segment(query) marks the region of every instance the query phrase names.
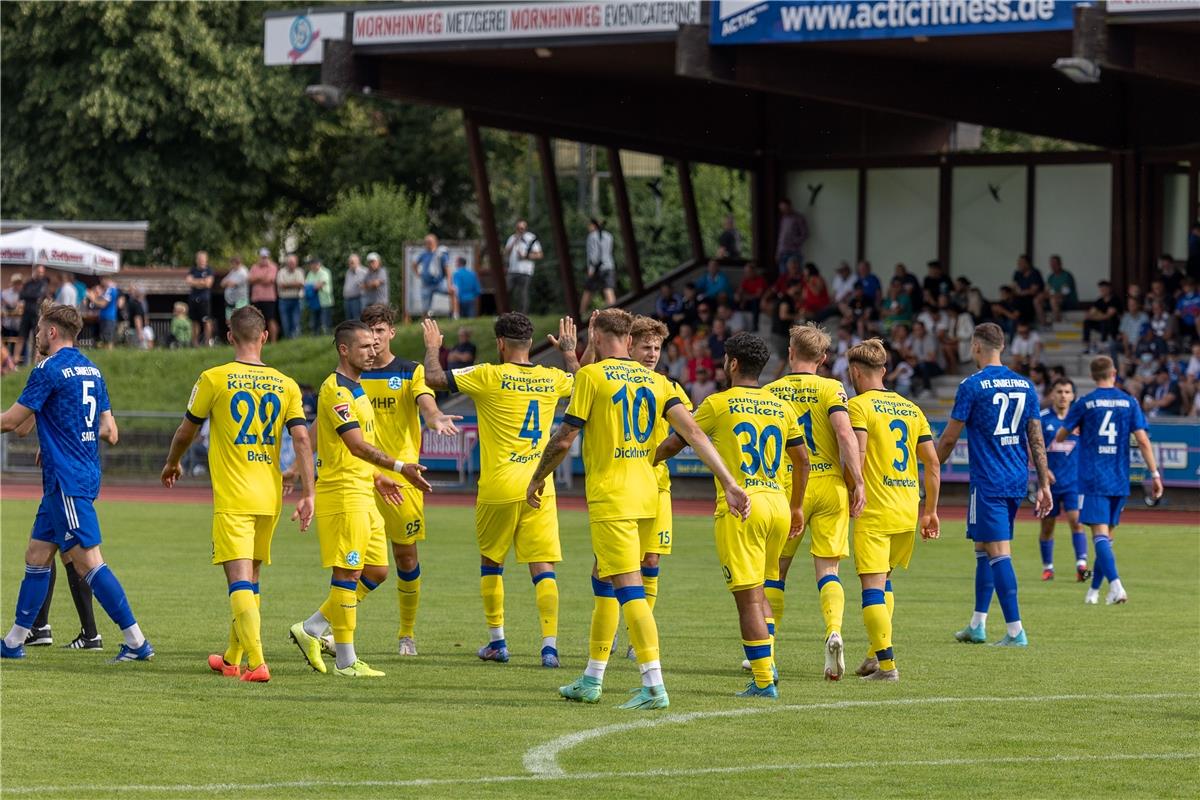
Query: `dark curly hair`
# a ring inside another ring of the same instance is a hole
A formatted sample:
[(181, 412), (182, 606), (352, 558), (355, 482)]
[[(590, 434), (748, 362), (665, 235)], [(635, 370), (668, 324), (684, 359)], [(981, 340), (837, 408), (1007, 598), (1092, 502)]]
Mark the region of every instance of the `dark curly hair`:
[(498, 317), (494, 325), (494, 333), (497, 338), (502, 338), (510, 341), (526, 343), (532, 342), (534, 329), (531, 320), (525, 314), (518, 312), (509, 312)]
[(725, 354), (728, 359), (737, 359), (739, 372), (746, 377), (758, 378), (770, 358), (770, 351), (765, 341), (759, 336), (746, 332), (740, 332), (728, 338), (725, 344)]

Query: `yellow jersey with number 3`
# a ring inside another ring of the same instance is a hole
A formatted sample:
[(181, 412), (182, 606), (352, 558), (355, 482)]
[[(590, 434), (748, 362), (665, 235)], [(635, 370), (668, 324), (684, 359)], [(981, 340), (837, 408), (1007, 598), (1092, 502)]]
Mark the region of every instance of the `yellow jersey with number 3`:
[(573, 394), (563, 421), (582, 430), (586, 494), (590, 519), (594, 521), (655, 518), (658, 506), (658, 483), (652, 462), (655, 449), (651, 442), (657, 420), (681, 401), (675, 394), (669, 379), (628, 358), (610, 358), (585, 366), (576, 374)]
[[(694, 415), (696, 423), (712, 442), (722, 460), (747, 494), (772, 493), (791, 499), (785, 495), (780, 479), (786, 462), (790, 463), (785, 449), (803, 444), (803, 434), (788, 407), (765, 388), (738, 386), (707, 397), (697, 408)], [(715, 479), (717, 496), (715, 516), (720, 517), (729, 511), (722, 485)]]
[[(435, 394), (425, 383), (423, 365), (400, 358), (395, 358), (385, 366), (364, 371), (359, 382), (369, 399), (375, 416), (375, 435), (378, 448), (406, 463), (419, 462), (422, 439), (422, 424), (417, 403), (419, 396)], [(403, 487), (411, 485), (406, 477), (389, 469), (378, 469)]]
[(204, 371), (196, 382), (187, 406), (186, 417), (197, 426), (209, 420), (209, 467), (214, 495), (213, 512), (259, 515), (278, 515), (283, 504), (279, 453), (283, 429), (305, 424), (300, 391), (296, 382), (271, 367), (238, 362), (231, 362)]
[(322, 384), (319, 390), (317, 406), (317, 479), (315, 497), (316, 516), (356, 512), (374, 512), (375, 508), (373, 475), (380, 469), (352, 454), (341, 438), (342, 433), (355, 428), (360, 429), (364, 440), (373, 446), (376, 442), (374, 414), (370, 399), (358, 382), (334, 371)]
[[(838, 381), (809, 373), (790, 373), (764, 387), (787, 405), (796, 418), (805, 438), (810, 460), (809, 491), (813, 489), (812, 480), (824, 477), (843, 479), (839, 445), (831, 420), (834, 414), (847, 412), (847, 398), (842, 384)], [(789, 461), (780, 478), (786, 492), (791, 492), (792, 467)]]
[(885, 390), (869, 390), (849, 400), (850, 423), (854, 431), (865, 431), (867, 435), (864, 481), (868, 502), (856, 525), (860, 528), (886, 533), (914, 530), (919, 517), (920, 483), (917, 453), (917, 444), (932, 440), (931, 428), (920, 408), (899, 394)]
[[(666, 419), (660, 416), (655, 424), (651, 442), (655, 450), (670, 434), (670, 426)], [(655, 466), (659, 492), (671, 492), (671, 481), (668, 464), (664, 462)], [(693, 410), (693, 405), (682, 386), (673, 380), (668, 379), (672, 390), (672, 396), (678, 399), (689, 411)]]
[[(481, 469), (477, 499), (478, 503), (506, 503), (524, 500), (527, 488), (551, 434), (556, 407), (560, 399), (571, 395), (574, 382), (571, 375), (560, 369), (538, 365), (506, 363), (502, 364), (482, 364), (453, 370), (446, 375), (449, 391), (465, 393), (475, 401), (478, 420), (481, 455)], [(555, 497), (554, 480), (546, 481), (543, 497)]]

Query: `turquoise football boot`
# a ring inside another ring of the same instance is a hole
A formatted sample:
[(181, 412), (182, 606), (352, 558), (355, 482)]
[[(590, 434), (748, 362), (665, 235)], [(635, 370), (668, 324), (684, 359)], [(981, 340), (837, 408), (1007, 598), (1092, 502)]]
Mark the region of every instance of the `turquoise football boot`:
[(960, 642), (976, 644), (985, 643), (987, 639), (985, 625), (975, 626), (968, 626), (954, 633), (955, 639)]
[(618, 707), (628, 710), (636, 709), (649, 710), (667, 708), (669, 704), (669, 698), (664, 686), (660, 684), (652, 687), (641, 687), (631, 693), (635, 696)]
[(1002, 647), (1027, 647), (1028, 643), (1025, 631), (1021, 630), (1016, 637), (1006, 635), (1000, 640), (991, 644), (991, 646)]
[(735, 694), (735, 696), (743, 698), (751, 698), (778, 699), (779, 695), (778, 690), (775, 684), (771, 684), (765, 687), (758, 687), (754, 681), (750, 681), (744, 691)]
[(559, 691), (561, 696), (569, 700), (593, 704), (599, 702), (602, 694), (602, 682), (598, 679), (584, 675), (570, 684), (560, 687)]

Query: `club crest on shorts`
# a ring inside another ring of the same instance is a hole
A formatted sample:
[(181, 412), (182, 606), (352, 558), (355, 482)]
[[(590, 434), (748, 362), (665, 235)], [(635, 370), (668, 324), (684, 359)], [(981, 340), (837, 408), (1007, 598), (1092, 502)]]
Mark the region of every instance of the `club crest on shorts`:
[(402, 386), (402, 380), (397, 376), (393, 376), (388, 379), (388, 388), (392, 390), (399, 390)]
[(347, 422), (351, 420), (350, 404), (346, 403), (340, 403), (333, 406), (333, 411), (342, 422)]
[(353, 550), (347, 553), (346, 560), (347, 564), (353, 567), (358, 566), (361, 560), (361, 556), (358, 550)]

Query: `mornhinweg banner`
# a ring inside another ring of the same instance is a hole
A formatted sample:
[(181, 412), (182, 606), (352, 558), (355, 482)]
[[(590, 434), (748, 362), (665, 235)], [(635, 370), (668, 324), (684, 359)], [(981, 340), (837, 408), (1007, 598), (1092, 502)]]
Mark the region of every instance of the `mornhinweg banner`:
[(793, 0), (748, 2), (744, 0), (720, 0), (712, 4), (710, 43), (720, 45), (952, 36), (1069, 30), (1073, 27), (1074, 1), (1060, 2), (1053, 0), (875, 0), (860, 2), (852, 0)]

